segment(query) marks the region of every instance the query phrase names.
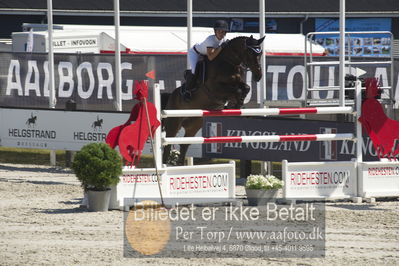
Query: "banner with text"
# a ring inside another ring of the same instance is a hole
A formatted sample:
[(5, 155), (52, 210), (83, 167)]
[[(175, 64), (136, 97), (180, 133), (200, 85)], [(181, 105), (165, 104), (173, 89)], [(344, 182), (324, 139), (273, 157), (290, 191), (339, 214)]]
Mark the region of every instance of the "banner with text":
[(114, 127), (120, 125), (126, 122), (129, 117), (129, 113), (81, 112), (54, 110), (35, 110), (4, 108), (0, 108), (0, 122), (2, 126), (0, 128), (0, 146), (23, 148), (62, 150), (79, 150), (86, 144), (94, 142), (105, 142), (106, 134)]
[(360, 177), (359, 178), (359, 196), (366, 197), (395, 197), (399, 196), (399, 163), (396, 161), (384, 161), (382, 162), (364, 162), (359, 164), (360, 169), (359, 170)]
[[(76, 102), (78, 110), (116, 111), (115, 102), (116, 96), (114, 66), (114, 56), (107, 54), (55, 54), (54, 70), (55, 74), (55, 85), (56, 109), (64, 109), (67, 102), (71, 100)], [(49, 76), (47, 54), (15, 53), (0, 53), (0, 107), (49, 108)], [(151, 88), (154, 83), (159, 83), (162, 92), (171, 92), (181, 85), (186, 64), (186, 57), (182, 55), (122, 55), (121, 71), (122, 75), (121, 97), (124, 111), (129, 111), (135, 103), (133, 99), (133, 88), (134, 80), (149, 80)], [(301, 101), (305, 100), (303, 57), (287, 57), (271, 56), (267, 58), (266, 79), (266, 101)], [(395, 60), (394, 84), (389, 84), (390, 78), (390, 69), (385, 65), (369, 65), (361, 66), (367, 73), (365, 77), (380, 77), (383, 87), (392, 86), (394, 91), (395, 99), (399, 100), (397, 80), (397, 72), (399, 60)], [(314, 83), (322, 86), (333, 85), (338, 85), (338, 66), (316, 66), (314, 74)], [(252, 81), (251, 72), (248, 72), (246, 81), (251, 86), (251, 90), (245, 100), (246, 107), (258, 107), (261, 102), (258, 83)], [(316, 99), (337, 97), (333, 91), (313, 92), (312, 97)], [(331, 57), (324, 57), (319, 60), (335, 60)], [(366, 58), (358, 60), (372, 60)], [(150, 92), (150, 101), (152, 96)]]
[[(297, 141), (295, 142), (280, 142), (262, 143), (258, 142), (250, 143), (218, 143), (206, 144), (203, 149), (204, 157), (215, 158), (230, 158), (251, 160), (272, 161), (276, 161), (287, 160), (295, 162), (302, 161), (348, 161), (355, 157), (355, 142), (351, 141)], [(355, 132), (354, 123), (341, 123), (337, 122), (296, 119), (270, 118), (241, 118), (243, 117), (231, 118), (209, 117), (204, 120), (203, 131), (207, 137), (218, 136), (251, 136), (274, 135), (328, 134), (345, 133)], [(379, 160), (371, 142), (369, 137), (364, 136), (363, 152), (364, 156), (364, 160)]]
[(283, 160), (282, 167), (284, 186), (284, 198), (299, 199), (340, 198), (347, 198), (357, 196), (357, 181), (356, 162), (351, 161), (347, 162), (307, 162), (293, 163)]

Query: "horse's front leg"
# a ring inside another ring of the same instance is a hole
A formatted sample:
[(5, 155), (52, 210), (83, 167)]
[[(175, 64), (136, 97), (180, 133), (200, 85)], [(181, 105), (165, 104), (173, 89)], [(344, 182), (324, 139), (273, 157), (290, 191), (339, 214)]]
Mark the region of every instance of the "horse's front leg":
[(250, 90), (250, 88), (246, 83), (242, 82), (235, 87), (234, 86), (234, 91), (235, 91), (234, 95), (229, 102), (227, 106), (227, 108), (232, 109), (237, 109), (241, 108), (244, 104), (245, 97), (246, 97)]
[(236, 96), (238, 96), (237, 103), (238, 107), (236, 108), (240, 108), (244, 105), (244, 101), (250, 90), (250, 86), (243, 82), (241, 82), (239, 87), (240, 89), (240, 93)]

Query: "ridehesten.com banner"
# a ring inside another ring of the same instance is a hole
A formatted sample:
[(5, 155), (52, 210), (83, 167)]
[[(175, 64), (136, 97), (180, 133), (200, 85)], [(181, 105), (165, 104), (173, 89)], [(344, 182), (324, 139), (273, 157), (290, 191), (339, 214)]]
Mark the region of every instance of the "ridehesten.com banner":
[[(78, 54), (55, 54), (54, 70), (55, 74), (55, 85), (56, 109), (65, 109), (66, 102), (70, 100), (75, 101), (79, 110), (116, 111), (115, 99), (116, 101), (114, 55)], [(15, 53), (0, 53), (0, 106), (7, 107), (40, 108), (49, 108), (49, 76), (47, 54)], [(121, 97), (124, 111), (129, 111), (134, 104), (133, 85), (135, 80), (149, 80), (151, 88), (154, 83), (159, 83), (162, 92), (170, 92), (181, 85), (186, 64), (186, 55), (123, 55), (121, 63), (122, 80), (121, 85), (122, 90)], [(266, 80), (266, 100), (270, 101), (283, 100), (292, 100), (301, 101), (305, 99), (303, 57), (267, 57)], [(314, 78), (315, 84), (324, 85), (338, 85), (338, 66), (330, 66), (316, 67)], [(365, 76), (371, 77), (375, 76), (380, 78), (383, 86), (390, 86), (390, 71), (388, 66), (384, 65), (375, 66), (367, 65), (360, 67), (368, 72)], [(259, 98), (259, 87), (257, 83), (252, 81), (251, 72), (247, 74), (247, 83), (251, 85), (251, 90), (245, 100), (246, 107), (256, 107), (264, 100)], [(313, 98), (328, 98), (337, 97), (333, 91), (326, 92), (313, 92)], [(395, 71), (393, 88), (395, 97), (399, 98), (397, 82), (397, 73)], [(335, 60), (331, 56), (319, 60)], [(399, 61), (394, 61), (397, 69)]]

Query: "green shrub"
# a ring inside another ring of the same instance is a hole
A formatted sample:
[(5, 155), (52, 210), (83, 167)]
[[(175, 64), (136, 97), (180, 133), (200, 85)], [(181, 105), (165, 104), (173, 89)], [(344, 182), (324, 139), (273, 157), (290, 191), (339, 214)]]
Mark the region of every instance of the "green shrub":
[(114, 150), (104, 143), (91, 143), (82, 147), (81, 150), (76, 153), (71, 167), (85, 190), (89, 189), (94, 190), (105, 190), (110, 187), (117, 184), (122, 173), (122, 160), (118, 152)]

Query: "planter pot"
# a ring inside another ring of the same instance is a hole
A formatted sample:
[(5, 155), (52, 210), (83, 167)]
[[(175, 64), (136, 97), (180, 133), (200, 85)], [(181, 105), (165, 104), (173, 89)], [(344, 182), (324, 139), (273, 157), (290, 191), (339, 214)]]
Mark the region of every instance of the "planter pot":
[(278, 189), (267, 190), (255, 189), (247, 189), (246, 187), (246, 192), (249, 206), (253, 206), (266, 205), (268, 201), (269, 202), (274, 202), (278, 192)]
[(108, 211), (110, 201), (111, 191), (109, 188), (108, 190), (104, 191), (99, 191), (89, 190), (87, 191), (88, 197), (88, 210), (91, 211), (95, 212), (104, 211)]

